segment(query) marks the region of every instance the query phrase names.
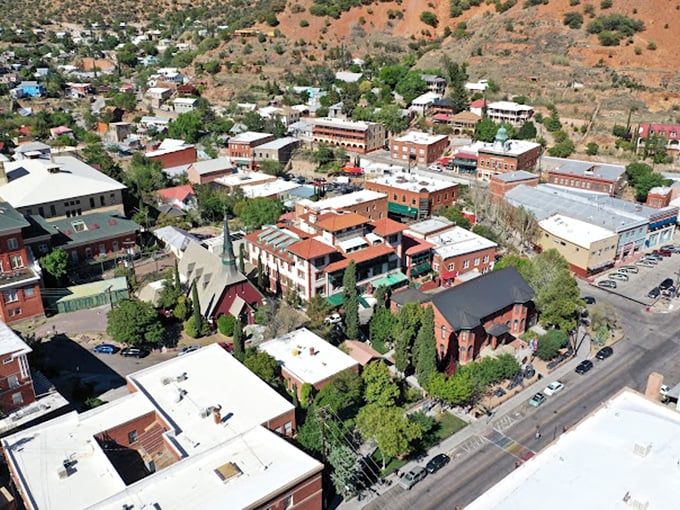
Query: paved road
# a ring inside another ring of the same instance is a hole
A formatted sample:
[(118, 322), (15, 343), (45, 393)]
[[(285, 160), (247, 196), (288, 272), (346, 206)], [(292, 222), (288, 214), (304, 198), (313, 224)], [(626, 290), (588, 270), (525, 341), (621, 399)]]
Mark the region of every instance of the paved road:
[[(429, 476), (410, 491), (405, 491), (396, 485), (378, 498), (373, 497), (364, 508), (373, 509), (408, 510), (417, 509), (453, 509), (458, 505), (466, 505), (509, 473), (528, 450), (537, 452), (544, 448), (563, 432), (563, 428), (578, 422), (626, 385), (643, 392), (649, 372), (658, 371), (665, 375), (668, 384), (673, 385), (680, 381), (680, 367), (675, 361), (680, 351), (680, 338), (676, 338), (680, 323), (680, 312), (668, 314), (647, 313), (644, 306), (628, 299), (582, 283), (583, 294), (595, 296), (599, 302), (608, 302), (616, 307), (626, 334), (623, 340), (614, 346), (614, 356), (604, 361), (595, 361), (595, 367), (588, 373), (581, 376), (573, 372), (573, 366), (558, 376), (567, 388), (561, 393), (548, 399), (540, 408), (530, 408), (527, 403), (527, 394), (540, 390), (555, 378), (548, 378), (536, 384), (532, 390), (524, 392), (505, 409), (498, 412), (488, 425), (480, 426), (479, 422), (469, 427), (479, 430), (450, 451), (453, 461), (438, 473)], [(537, 440), (535, 435), (538, 429), (542, 436)]]

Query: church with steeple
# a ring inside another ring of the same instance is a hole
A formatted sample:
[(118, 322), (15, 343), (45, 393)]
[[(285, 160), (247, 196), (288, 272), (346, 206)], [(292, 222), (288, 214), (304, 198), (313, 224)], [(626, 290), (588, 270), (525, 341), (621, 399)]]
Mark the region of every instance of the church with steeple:
[(224, 219), (222, 250), (221, 256), (217, 256), (198, 243), (191, 242), (186, 249), (182, 258), (179, 263), (179, 271), (182, 279), (190, 287), (195, 283), (198, 293), (200, 310), (202, 315), (210, 321), (215, 321), (222, 315), (231, 315), (240, 319), (245, 324), (254, 324), (254, 312), (262, 303), (264, 298), (254, 285), (239, 271), (232, 244), (226, 215)]

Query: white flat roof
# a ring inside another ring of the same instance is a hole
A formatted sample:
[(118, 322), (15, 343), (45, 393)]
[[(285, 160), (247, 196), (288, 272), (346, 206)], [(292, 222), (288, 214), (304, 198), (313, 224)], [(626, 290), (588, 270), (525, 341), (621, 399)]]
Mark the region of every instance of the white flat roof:
[(428, 192), (433, 192), (452, 188), (456, 188), (458, 184), (448, 181), (412, 174), (405, 173), (385, 175), (372, 179), (368, 182), (371, 182), (399, 189), (415, 192), (420, 192), (424, 189)]
[[(88, 195), (102, 194), (113, 191), (125, 189), (125, 186), (76, 158), (71, 156), (54, 156), (54, 162), (44, 159), (31, 159), (5, 163), (5, 168), (9, 183), (0, 186), (0, 196), (11, 205), (16, 208), (25, 207), (65, 200)], [(56, 166), (60, 168), (59, 172), (51, 173), (48, 168)]]
[(308, 208), (316, 211), (327, 210), (337, 210), (352, 206), (354, 205), (388, 197), (385, 193), (362, 189), (362, 190), (329, 198), (315, 202), (308, 200), (299, 202)]
[(533, 107), (526, 105), (522, 105), (514, 102), (504, 101), (497, 102), (487, 103), (487, 109), (501, 110), (516, 111), (516, 112), (523, 111), (532, 111)]
[(251, 186), (257, 184), (263, 184), (261, 183), (272, 181), (273, 177), (271, 175), (260, 172), (245, 172), (239, 171), (239, 172), (217, 178), (214, 182), (228, 187), (237, 186)]
[(589, 248), (592, 243), (610, 238), (616, 236), (617, 234), (607, 229), (579, 220), (558, 214), (556, 214), (539, 222), (539, 227), (555, 236), (582, 247)]
[[(39, 509), (65, 509), (90, 507), (118, 509), (129, 503), (141, 508), (204, 508), (245, 508), (282, 487), (322, 469), (321, 464), (261, 425), (294, 410), (293, 406), (216, 343), (186, 355), (169, 360), (131, 375), (127, 381), (140, 390), (80, 415), (74, 412), (4, 438), (3, 446), (25, 485), (25, 491)], [(172, 427), (164, 435), (182, 457), (176, 463), (127, 486), (93, 436), (153, 412)], [(240, 474), (225, 481), (220, 480), (213, 470), (229, 462), (236, 464)], [(74, 474), (60, 479), (56, 471), (65, 459), (76, 461)], [(212, 416), (202, 417), (202, 412), (212, 406), (221, 406), (222, 421), (217, 425)]]
[(446, 218), (441, 216), (433, 216), (429, 218), (409, 225), (408, 232), (419, 238), (425, 238), (432, 233), (437, 232), (445, 228), (454, 226), (454, 223)]
[(399, 137), (393, 139), (394, 142), (407, 142), (426, 145), (430, 145), (437, 142), (447, 138), (447, 135), (432, 135), (428, 133), (423, 132), (411, 131)]
[[(560, 437), (547, 448), (517, 469), (467, 506), (465, 510), (522, 510), (531, 509), (572, 510), (579, 500), (584, 508), (601, 509), (645, 508), (654, 509), (680, 509), (680, 493), (677, 488), (680, 453), (680, 413), (650, 400), (629, 389), (624, 389), (592, 414)], [(627, 503), (622, 499), (627, 496)]]
[(247, 132), (241, 133), (229, 139), (229, 143), (248, 143), (270, 137), (273, 135), (269, 133), (256, 132), (248, 131)]
[(197, 98), (177, 98), (172, 102), (175, 104), (180, 104), (191, 105), (195, 104), (198, 100)]
[(302, 328), (258, 345), (258, 349), (265, 351), (277, 360), (282, 367), (301, 381), (311, 384), (315, 384), (325, 380), (349, 368), (358, 365), (357, 361), (306, 328)]
[(171, 92), (169, 88), (161, 87), (152, 87), (147, 90), (147, 94), (152, 95), (150, 94), (161, 95), (167, 92)]
[(358, 130), (367, 130), (369, 126), (378, 124), (378, 123), (350, 120), (352, 119), (328, 118), (320, 118), (312, 120), (315, 125), (322, 125), (334, 127), (345, 127), (349, 129)]
[(281, 193), (284, 193), (297, 188), (301, 187), (301, 185), (291, 181), (286, 181), (279, 179), (276, 180), (257, 185), (247, 186), (243, 189), (245, 197), (251, 198), (266, 197)]
[(494, 142), (484, 142), (478, 141), (468, 146), (460, 147), (459, 152), (471, 153), (477, 155), (481, 152), (487, 153), (518, 155), (522, 154), (530, 150), (540, 147), (540, 144), (523, 140), (519, 140), (509, 139), (504, 146)]
[(485, 238), (463, 228), (458, 226), (455, 226), (450, 229), (426, 237), (426, 240), (436, 245), (433, 251), (439, 255), (443, 259), (496, 247), (497, 244)]
[(13, 332), (11, 328), (1, 321), (0, 322), (0, 355), (15, 354), (26, 354), (32, 351), (32, 350), (17, 334)]

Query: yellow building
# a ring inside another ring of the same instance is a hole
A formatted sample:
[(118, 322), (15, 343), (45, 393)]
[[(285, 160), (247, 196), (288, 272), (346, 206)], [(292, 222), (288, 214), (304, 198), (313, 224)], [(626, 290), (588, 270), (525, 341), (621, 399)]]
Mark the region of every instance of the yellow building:
[(618, 234), (604, 228), (558, 214), (556, 214), (539, 222), (539, 230), (537, 243), (545, 250), (554, 248), (564, 256), (573, 272), (580, 276), (587, 276), (593, 274), (613, 265), (618, 241)]

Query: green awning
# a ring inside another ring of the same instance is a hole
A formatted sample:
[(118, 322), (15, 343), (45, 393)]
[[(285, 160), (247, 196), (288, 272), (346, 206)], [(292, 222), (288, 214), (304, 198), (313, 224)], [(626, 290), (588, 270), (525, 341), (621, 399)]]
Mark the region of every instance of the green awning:
[[(342, 306), (343, 302), (343, 297), (342, 293), (338, 293), (327, 298), (327, 302), (333, 306), (338, 307)], [(369, 308), (370, 306), (368, 302), (362, 296), (358, 296), (358, 300), (360, 305), (364, 308)]]
[(392, 202), (388, 202), (388, 212), (391, 213), (416, 218), (418, 214), (418, 208), (410, 207), (406, 205)]
[(408, 277), (401, 272), (397, 272), (378, 279), (371, 282), (374, 288), (378, 289), (377, 288), (382, 286), (386, 287), (391, 288), (403, 282), (408, 281)]
[(431, 265), (428, 261), (423, 263), (419, 264), (414, 267), (411, 268), (410, 273), (413, 277), (413, 275), (418, 275), (426, 273), (430, 271), (431, 269)]

